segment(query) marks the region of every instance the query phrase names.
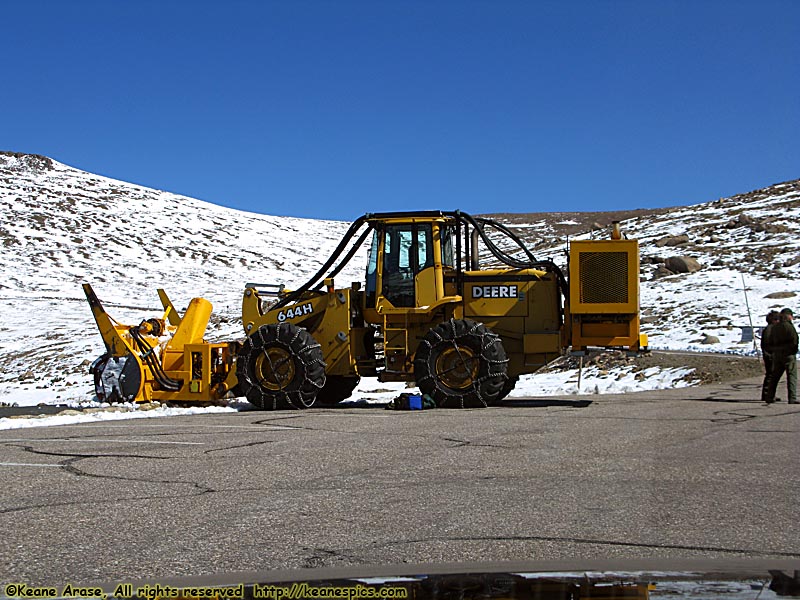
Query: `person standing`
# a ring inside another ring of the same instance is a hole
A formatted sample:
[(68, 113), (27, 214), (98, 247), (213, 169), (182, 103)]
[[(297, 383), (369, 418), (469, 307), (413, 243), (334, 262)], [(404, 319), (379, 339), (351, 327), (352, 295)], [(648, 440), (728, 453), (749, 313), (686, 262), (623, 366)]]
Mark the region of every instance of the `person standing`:
[(780, 322), (770, 331), (769, 340), (772, 351), (772, 366), (767, 397), (769, 403), (774, 402), (775, 393), (781, 376), (786, 373), (788, 401), (791, 405), (797, 403), (796, 386), (797, 375), (796, 362), (796, 356), (798, 349), (798, 335), (793, 323), (793, 313), (791, 309), (785, 308), (780, 311)]
[(761, 336), (761, 343), (762, 357), (764, 362), (765, 372), (762, 388), (761, 400), (769, 404), (775, 401), (774, 394), (769, 396), (770, 383), (771, 379), (773, 358), (772, 353), (772, 347), (770, 339), (771, 333), (775, 326), (780, 320), (780, 312), (773, 310), (766, 315), (767, 326), (764, 329)]

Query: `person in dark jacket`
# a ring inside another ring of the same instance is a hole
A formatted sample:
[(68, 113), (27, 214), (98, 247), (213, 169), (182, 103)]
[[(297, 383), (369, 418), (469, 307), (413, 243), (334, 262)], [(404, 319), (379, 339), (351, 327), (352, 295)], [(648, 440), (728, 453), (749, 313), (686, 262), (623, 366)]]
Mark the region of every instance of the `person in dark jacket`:
[(780, 320), (780, 312), (773, 310), (766, 315), (767, 326), (763, 331), (761, 337), (761, 343), (762, 357), (764, 362), (765, 372), (762, 388), (761, 400), (769, 404), (775, 401), (774, 394), (772, 397), (768, 396), (769, 392), (772, 370), (772, 365), (773, 361), (770, 337), (771, 333), (775, 326)]
[(797, 374), (796, 365), (796, 356), (798, 349), (798, 335), (793, 323), (793, 312), (788, 308), (784, 308), (780, 313), (780, 321), (772, 330), (769, 335), (769, 341), (772, 352), (772, 367), (767, 398), (774, 401), (775, 393), (781, 376), (785, 373), (787, 380), (788, 403), (797, 404), (796, 387)]

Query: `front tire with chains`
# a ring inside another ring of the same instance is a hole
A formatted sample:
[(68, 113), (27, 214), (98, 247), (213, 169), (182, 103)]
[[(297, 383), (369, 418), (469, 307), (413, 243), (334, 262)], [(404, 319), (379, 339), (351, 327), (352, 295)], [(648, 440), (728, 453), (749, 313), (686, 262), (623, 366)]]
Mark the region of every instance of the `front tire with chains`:
[(468, 407), (485, 407), (497, 401), (505, 384), (508, 359), (500, 337), (484, 325), (470, 320), (452, 319), (430, 330), (417, 349), (414, 364), (415, 379), (422, 393), (431, 396), (439, 407), (463, 408)]
[(305, 409), (313, 405), (318, 394), (325, 384), (325, 366), (321, 348), (308, 331), (289, 323), (276, 323), (262, 326), (244, 342), (238, 354), (236, 367), (238, 384), (246, 399), (257, 408), (264, 410), (273, 410), (287, 408)]

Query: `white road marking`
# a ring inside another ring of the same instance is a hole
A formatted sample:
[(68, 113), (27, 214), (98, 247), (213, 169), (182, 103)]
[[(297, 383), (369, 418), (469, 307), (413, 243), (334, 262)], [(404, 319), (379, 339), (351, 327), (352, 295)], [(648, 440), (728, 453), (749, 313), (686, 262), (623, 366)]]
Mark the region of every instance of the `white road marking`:
[(299, 427), (277, 426), (260, 426), (256, 427), (250, 426), (238, 426), (216, 425), (201, 426), (207, 428), (238, 428), (245, 429), (256, 432), (259, 431), (269, 431), (280, 430), (284, 431), (293, 430), (297, 430)]
[(64, 465), (54, 464), (29, 463), (18, 463), (4, 462), (0, 462), (0, 466), (17, 467), (61, 467)]
[(0, 443), (17, 442), (85, 442), (90, 441), (95, 442), (118, 443), (160, 444), (173, 445), (206, 445), (202, 442), (166, 441), (141, 439), (124, 440), (120, 439), (90, 438), (77, 438), (73, 439), (57, 438), (32, 438), (10, 439), (4, 439), (0, 438)]
[[(244, 429), (252, 431), (287, 430), (293, 430), (298, 428), (294, 427), (275, 425), (264, 426), (254, 425), (196, 425), (192, 424), (191, 429), (211, 428), (238, 429)], [(174, 424), (142, 424), (138, 423), (135, 425), (110, 425), (103, 427), (106, 429), (116, 428), (117, 429), (141, 429), (145, 427), (162, 428), (174, 427)]]

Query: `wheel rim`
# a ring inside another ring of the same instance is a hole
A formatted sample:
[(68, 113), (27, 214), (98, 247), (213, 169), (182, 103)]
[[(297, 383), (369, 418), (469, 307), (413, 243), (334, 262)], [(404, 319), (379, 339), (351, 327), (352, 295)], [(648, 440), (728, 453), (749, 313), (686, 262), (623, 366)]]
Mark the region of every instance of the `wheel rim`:
[(255, 366), (255, 372), (262, 387), (271, 391), (278, 391), (284, 389), (291, 383), (294, 378), (296, 373), (295, 366), (290, 353), (286, 349), (279, 347), (271, 347), (263, 350), (256, 359)]
[(436, 360), (436, 377), (448, 388), (461, 390), (471, 387), (478, 378), (480, 363), (479, 359), (470, 348), (454, 345), (443, 350)]

